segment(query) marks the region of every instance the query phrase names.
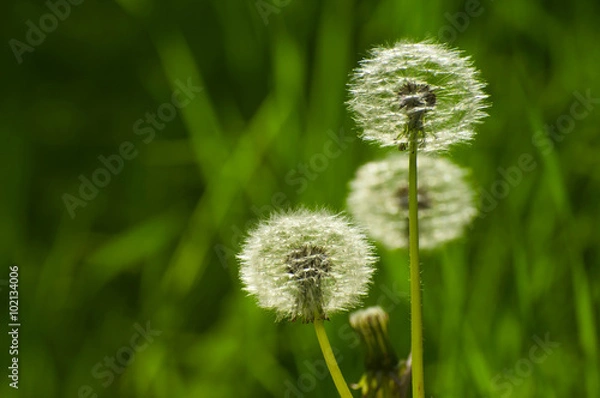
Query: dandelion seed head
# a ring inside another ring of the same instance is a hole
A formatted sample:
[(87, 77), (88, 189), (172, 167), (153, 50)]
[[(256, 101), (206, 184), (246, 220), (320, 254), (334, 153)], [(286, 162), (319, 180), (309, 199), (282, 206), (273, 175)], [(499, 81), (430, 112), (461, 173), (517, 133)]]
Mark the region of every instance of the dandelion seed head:
[(258, 304), (262, 307), (275, 310), (279, 318), (300, 319), (306, 322), (310, 322), (316, 319), (327, 319), (331, 314), (348, 309), (357, 304), (366, 293), (370, 283), (376, 259), (373, 248), (362, 231), (350, 223), (346, 217), (323, 210), (313, 211), (301, 209), (284, 213), (277, 213), (250, 232), (238, 257), (241, 264), (240, 275), (246, 291), (257, 298)]
[(380, 47), (371, 51), (371, 56), (361, 61), (352, 78), (349, 87), (351, 97), (347, 103), (357, 123), (362, 129), (361, 138), (378, 143), (383, 146), (407, 147), (409, 137), (409, 129), (417, 129), (421, 134), (421, 151), (430, 152), (446, 150), (453, 144), (472, 140), (474, 133), (473, 127), (486, 116), (484, 109), (488, 106), (485, 101), (487, 96), (483, 91), (484, 85), (479, 78), (479, 73), (472, 65), (471, 59), (460, 52), (445, 45), (428, 41), (416, 43), (402, 41), (389, 48)]
[[(349, 210), (358, 221), (365, 226), (371, 236), (391, 249), (408, 247), (408, 155), (401, 153), (395, 153), (385, 159), (368, 163), (358, 169), (355, 178), (351, 181), (348, 202)], [(419, 244), (422, 249), (431, 249), (462, 235), (464, 228), (476, 215), (473, 192), (466, 180), (467, 172), (444, 158), (421, 155), (418, 159), (418, 185), (417, 196), (419, 212)]]

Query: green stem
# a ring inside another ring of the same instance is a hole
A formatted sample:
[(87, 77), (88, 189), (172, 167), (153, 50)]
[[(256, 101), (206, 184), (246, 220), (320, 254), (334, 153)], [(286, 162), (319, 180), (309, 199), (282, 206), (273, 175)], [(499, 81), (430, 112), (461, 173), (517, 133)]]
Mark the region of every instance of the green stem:
[(424, 398), (423, 342), (421, 291), (420, 274), (419, 250), (418, 215), (418, 199), (417, 195), (418, 191), (417, 180), (417, 137), (418, 131), (414, 129), (410, 132), (409, 181), (409, 219), (410, 273), (411, 329), (412, 374), (413, 398)]
[(339, 394), (343, 398), (352, 398), (352, 395), (340, 370), (334, 355), (328, 338), (324, 327), (323, 320), (315, 320), (314, 325), (319, 343), (328, 368)]

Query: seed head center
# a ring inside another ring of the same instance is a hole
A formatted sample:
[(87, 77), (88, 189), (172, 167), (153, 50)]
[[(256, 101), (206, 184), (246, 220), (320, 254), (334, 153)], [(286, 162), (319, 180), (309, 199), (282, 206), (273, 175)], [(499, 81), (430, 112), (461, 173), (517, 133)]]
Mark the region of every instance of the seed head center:
[[(408, 186), (402, 186), (397, 190), (395, 195), (397, 203), (402, 210), (408, 210), (409, 206), (409, 190)], [(417, 193), (417, 201), (419, 210), (430, 209), (432, 206), (431, 200), (427, 192), (424, 188), (418, 188)]]
[(431, 87), (426, 84), (420, 84), (409, 82), (403, 84), (398, 93), (398, 98), (400, 102), (400, 109), (406, 109), (408, 114), (418, 113), (422, 113), (433, 108), (435, 106), (437, 98)]
[(325, 251), (322, 247), (310, 245), (304, 245), (299, 248), (293, 250), (288, 256), (286, 260), (288, 272), (293, 275), (293, 278), (298, 281), (320, 281), (321, 278), (331, 270), (331, 264), (329, 258)]

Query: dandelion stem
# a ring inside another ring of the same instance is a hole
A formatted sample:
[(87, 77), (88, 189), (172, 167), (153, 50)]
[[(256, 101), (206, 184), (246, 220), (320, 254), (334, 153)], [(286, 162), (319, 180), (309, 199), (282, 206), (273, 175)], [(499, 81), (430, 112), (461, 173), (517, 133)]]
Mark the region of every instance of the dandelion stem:
[(338, 365), (334, 355), (328, 338), (323, 324), (323, 320), (317, 319), (313, 322), (321, 349), (330, 373), (338, 392), (342, 398), (352, 398), (352, 395)]
[(422, 313), (421, 294), (419, 248), (418, 217), (418, 206), (417, 163), (418, 129), (411, 129), (409, 137), (410, 143), (409, 149), (410, 153), (409, 158), (409, 226), (410, 282), (411, 320), (411, 338), (413, 398), (424, 398), (423, 344)]

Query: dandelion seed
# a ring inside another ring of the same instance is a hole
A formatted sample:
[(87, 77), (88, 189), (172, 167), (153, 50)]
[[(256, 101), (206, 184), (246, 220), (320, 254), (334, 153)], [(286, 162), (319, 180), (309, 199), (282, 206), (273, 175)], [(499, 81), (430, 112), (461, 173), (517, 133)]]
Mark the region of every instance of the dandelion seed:
[[(407, 154), (396, 153), (384, 159), (364, 164), (357, 172), (355, 178), (350, 184), (350, 193), (348, 199), (348, 206), (350, 211), (358, 221), (365, 225), (371, 236), (391, 249), (408, 247), (408, 165)], [(431, 249), (440, 245), (461, 235), (465, 227), (476, 215), (473, 192), (466, 181), (466, 171), (443, 158), (420, 156), (418, 162), (419, 185), (418, 196), (420, 243), (421, 248)]]
[(471, 59), (458, 51), (441, 44), (430, 42), (411, 43), (403, 41), (390, 48), (375, 48), (371, 53), (371, 57), (361, 61), (360, 66), (356, 69), (349, 85), (351, 97), (348, 103), (356, 121), (363, 130), (361, 136), (364, 140), (377, 142), (383, 146), (396, 146), (400, 148), (408, 148), (410, 130), (419, 132), (421, 150), (427, 152), (445, 150), (454, 143), (470, 141), (474, 135), (473, 127), (487, 114), (483, 111), (487, 106), (484, 100), (488, 97), (483, 91), (484, 85), (479, 79), (479, 73), (472, 65)]
[(351, 225), (345, 217), (330, 213), (324, 210), (312, 211), (302, 209), (297, 211), (274, 214), (250, 233), (238, 257), (241, 263), (241, 279), (247, 292), (257, 297), (259, 306), (275, 310), (279, 318), (299, 319), (310, 323), (316, 319), (328, 319), (329, 315), (349, 308), (358, 303), (367, 292), (376, 259), (373, 249), (360, 229)]

